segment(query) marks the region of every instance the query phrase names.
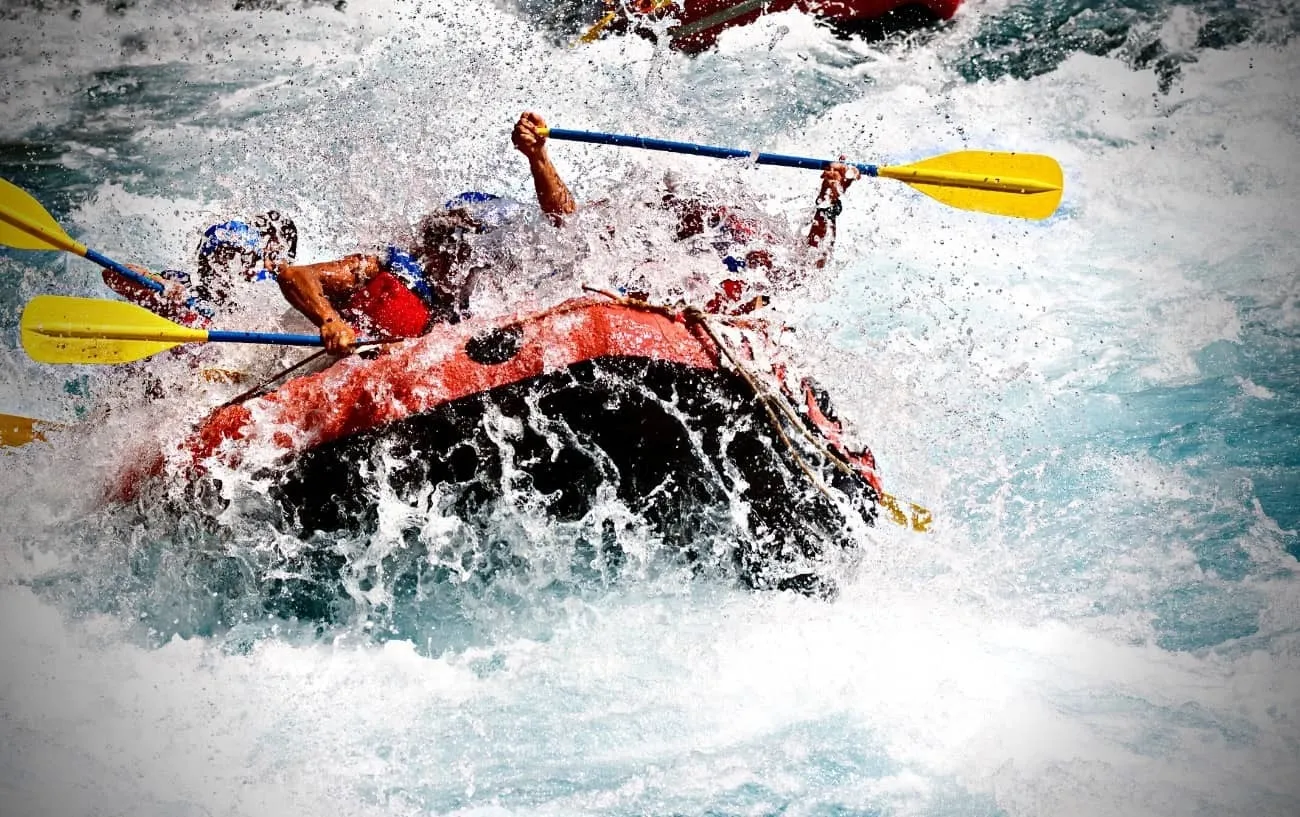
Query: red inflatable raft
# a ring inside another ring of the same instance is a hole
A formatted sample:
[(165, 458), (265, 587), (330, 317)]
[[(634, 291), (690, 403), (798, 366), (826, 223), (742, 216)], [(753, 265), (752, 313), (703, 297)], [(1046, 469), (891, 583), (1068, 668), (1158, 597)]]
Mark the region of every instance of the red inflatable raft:
[(853, 542), (850, 525), (874, 522), (880, 493), (870, 452), (848, 450), (824, 394), (807, 382), (790, 387), (759, 326), (603, 297), (577, 299), (538, 313), (498, 321), (469, 320), (366, 356), (352, 356), (319, 373), (294, 378), (270, 393), (213, 411), (179, 449), (185, 467), (201, 483), (231, 467), (268, 479), (285, 528), (300, 534), (374, 526), (378, 491), (400, 500), (441, 492), (443, 511), (470, 520), (497, 501), (524, 503), (559, 520), (580, 520), (601, 497), (622, 502), (692, 563), (718, 551), (718, 542), (731, 543), (726, 560), (749, 586), (821, 590), (816, 568), (831, 550)]
[(630, 0), (623, 6), (627, 11), (610, 25), (613, 30), (636, 28), (639, 22), (670, 17), (678, 22), (667, 31), (672, 47), (690, 53), (701, 51), (714, 45), (719, 35), (726, 29), (751, 23), (764, 15), (796, 9), (828, 22), (843, 31), (879, 37), (901, 30), (909, 30), (952, 18), (963, 0), (676, 0), (672, 3), (661, 0)]

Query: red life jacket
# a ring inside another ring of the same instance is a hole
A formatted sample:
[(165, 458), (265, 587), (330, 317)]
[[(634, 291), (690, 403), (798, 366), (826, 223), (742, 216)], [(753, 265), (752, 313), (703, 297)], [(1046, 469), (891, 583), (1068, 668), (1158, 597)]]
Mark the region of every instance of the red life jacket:
[(426, 333), (432, 318), (431, 312), (424, 302), (390, 271), (385, 270), (372, 277), (365, 287), (354, 295), (344, 310), (344, 317), (363, 332), (390, 337), (415, 337)]

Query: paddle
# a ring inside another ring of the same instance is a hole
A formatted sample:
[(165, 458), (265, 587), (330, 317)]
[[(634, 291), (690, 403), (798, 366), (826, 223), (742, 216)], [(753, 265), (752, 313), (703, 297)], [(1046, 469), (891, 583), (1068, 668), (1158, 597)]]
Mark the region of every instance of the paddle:
[[(1031, 219), (1046, 219), (1058, 209), (1063, 193), (1063, 176), (1059, 163), (1045, 155), (984, 151), (958, 151), (902, 166), (845, 163), (868, 176), (896, 179), (941, 202), (960, 209)], [(805, 169), (823, 170), (831, 161), (635, 136), (553, 128), (538, 129), (542, 135), (557, 139), (681, 153), (716, 158), (747, 158), (755, 163)]]
[(161, 317), (141, 307), (124, 302), (62, 296), (42, 295), (32, 299), (24, 309), (20, 323), (22, 345), (32, 359), (41, 363), (102, 364), (122, 363), (143, 359), (181, 344), (200, 342), (223, 342), (311, 346), (324, 345), (318, 335), (309, 335), (209, 330), (186, 327)]
[(17, 447), (34, 441), (45, 440), (43, 431), (59, 428), (59, 424), (34, 419), (15, 415), (0, 413), (0, 447)]
[(26, 250), (61, 250), (81, 256), (156, 292), (161, 292), (165, 289), (162, 283), (110, 259), (72, 239), (44, 208), (29, 194), (6, 180), (0, 178), (0, 245)]
[(617, 18), (617, 13), (613, 11), (608, 11), (585, 32), (574, 44), (575, 46), (581, 44), (589, 43), (595, 41), (599, 36), (603, 30)]
[(890, 494), (882, 492), (879, 495), (879, 505), (885, 509), (887, 518), (891, 521), (901, 526), (908, 527), (917, 532), (926, 532), (930, 530), (933, 518), (929, 510), (915, 503), (900, 499)]
[[(601, 33), (622, 14), (626, 15), (626, 8), (617, 11), (613, 10), (608, 11), (577, 40), (574, 45), (589, 43), (598, 39)], [(640, 14), (649, 15), (669, 6), (675, 1), (673, 0), (652, 0), (646, 8), (637, 10)]]

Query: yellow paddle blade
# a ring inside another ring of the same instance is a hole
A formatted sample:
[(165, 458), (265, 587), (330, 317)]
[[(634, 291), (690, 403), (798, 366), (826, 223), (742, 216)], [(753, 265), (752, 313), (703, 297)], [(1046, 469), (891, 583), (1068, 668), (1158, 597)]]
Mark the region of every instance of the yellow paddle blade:
[(888, 518), (895, 523), (904, 527), (908, 527), (917, 532), (929, 532), (933, 520), (931, 513), (925, 508), (914, 503), (902, 501), (892, 495), (882, 492), (879, 496), (879, 505), (885, 509)]
[(0, 413), (0, 447), (17, 447), (33, 441), (45, 439), (41, 429), (50, 425), (30, 418)]
[(18, 249), (31, 250), (63, 250), (82, 256), (86, 255), (86, 247), (70, 238), (62, 228), (53, 218), (31, 195), (4, 179), (0, 179), (0, 244)]
[(1045, 155), (983, 151), (959, 151), (908, 165), (879, 168), (877, 175), (902, 181), (931, 197), (953, 207), (992, 214), (1033, 219), (1047, 218), (1057, 210), (1063, 194), (1063, 174), (1057, 161)]
[[(595, 41), (603, 31), (607, 27), (619, 16), (617, 11), (608, 11), (583, 34), (573, 45), (588, 43)], [(674, 0), (654, 0), (647, 6), (643, 5), (634, 11), (644, 15), (653, 14), (673, 4)]]
[(593, 42), (598, 38), (600, 34), (617, 16), (615, 12), (609, 11), (604, 14), (601, 19), (591, 26), (575, 43), (575, 45)]
[(43, 295), (32, 299), (24, 309), (20, 323), (22, 346), (33, 360), (44, 363), (93, 364), (128, 362), (145, 358), (183, 343), (206, 341), (209, 333), (205, 330), (184, 327), (137, 306), (123, 302), (60, 296)]

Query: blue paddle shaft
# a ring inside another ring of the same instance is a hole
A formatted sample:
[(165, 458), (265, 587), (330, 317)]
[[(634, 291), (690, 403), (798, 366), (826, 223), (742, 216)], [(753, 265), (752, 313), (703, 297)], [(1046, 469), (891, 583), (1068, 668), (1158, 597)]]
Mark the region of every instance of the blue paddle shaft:
[(302, 346), (324, 346), (321, 338), (317, 335), (268, 333), (262, 332), (251, 332), (216, 330), (209, 330), (207, 339), (211, 342), (253, 343), (262, 344)]
[[(709, 146), (691, 143), (635, 136), (555, 128), (549, 128), (546, 135), (556, 139), (680, 153), (715, 158), (748, 158), (756, 163), (802, 169), (822, 170), (832, 164), (832, 160), (817, 159), (769, 153), (764, 153), (732, 148)], [(870, 164), (844, 163), (869, 176), (877, 176), (878, 166)]]
[(162, 292), (164, 288), (163, 284), (138, 273), (92, 249), (87, 248), (84, 257), (100, 266), (111, 270), (155, 292)]

